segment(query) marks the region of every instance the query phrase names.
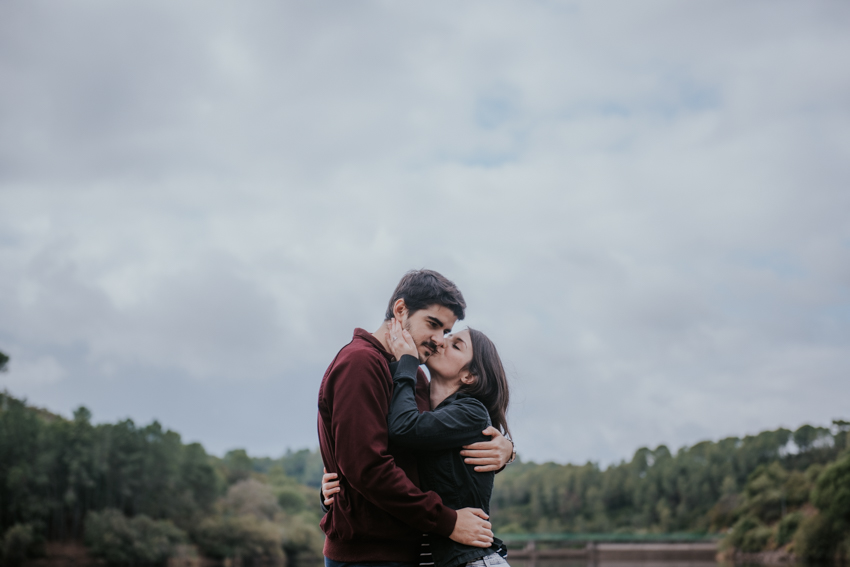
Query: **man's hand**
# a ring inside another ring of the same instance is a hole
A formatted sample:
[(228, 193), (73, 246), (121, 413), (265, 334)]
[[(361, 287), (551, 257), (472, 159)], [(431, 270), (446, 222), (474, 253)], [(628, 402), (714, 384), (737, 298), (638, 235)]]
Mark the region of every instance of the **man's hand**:
[(488, 517), (482, 510), (475, 508), (464, 508), (457, 511), (457, 521), (454, 529), (449, 538), (455, 541), (467, 545), (485, 548), (490, 546), (493, 541), (493, 534)]
[(461, 455), (465, 457), (464, 462), (471, 465), (476, 465), (474, 469), (477, 472), (485, 472), (496, 471), (504, 467), (510, 460), (513, 453), (513, 444), (507, 439), (495, 428), (491, 426), (483, 431), (484, 435), (492, 436), (492, 440), (485, 442), (480, 442), (464, 446)]

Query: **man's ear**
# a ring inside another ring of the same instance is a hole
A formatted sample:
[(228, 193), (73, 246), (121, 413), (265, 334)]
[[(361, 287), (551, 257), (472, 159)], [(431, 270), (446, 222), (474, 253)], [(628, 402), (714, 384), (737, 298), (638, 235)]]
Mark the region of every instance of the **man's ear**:
[(406, 318), (408, 313), (408, 310), (405, 303), (403, 299), (398, 298), (393, 305), (393, 314), (395, 318), (399, 320), (402, 324), (406, 322)]

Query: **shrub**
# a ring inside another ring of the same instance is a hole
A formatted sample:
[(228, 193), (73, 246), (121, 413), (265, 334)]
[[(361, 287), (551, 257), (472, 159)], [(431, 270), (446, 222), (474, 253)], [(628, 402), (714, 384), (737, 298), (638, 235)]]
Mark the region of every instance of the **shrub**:
[(708, 512), (709, 525), (712, 531), (720, 530), (734, 523), (736, 513), (740, 503), (740, 496), (736, 494), (724, 494), (718, 501)]
[(185, 534), (169, 521), (157, 521), (143, 515), (128, 518), (116, 509), (107, 509), (101, 512), (89, 512), (86, 517), (85, 542), (94, 556), (104, 559), (111, 563), (162, 563), (172, 555), (177, 545), (186, 541)]
[(805, 517), (802, 512), (797, 511), (786, 515), (779, 523), (777, 531), (777, 546), (781, 547), (792, 541), (793, 538), (799, 526), (803, 521)]
[(794, 539), (795, 552), (802, 557), (809, 560), (823, 561), (846, 556), (850, 553), (850, 503), (850, 454), (847, 454), (827, 467), (818, 475), (811, 497), (812, 502), (821, 512), (807, 519), (802, 523)]
[(783, 496), (785, 493), (784, 486), (788, 479), (789, 475), (778, 462), (773, 462), (768, 465), (758, 466), (750, 476), (744, 490), (744, 501), (742, 505), (742, 511), (746, 514), (757, 517), (767, 522), (772, 522), (781, 518)]
[(835, 520), (821, 512), (803, 520), (798, 529), (794, 538), (794, 550), (797, 555), (809, 561), (828, 561), (834, 558), (843, 535), (839, 525)]
[(283, 556), (283, 534), (281, 528), (272, 522), (250, 515), (244, 516), (215, 516), (204, 519), (199, 525), (194, 534), (194, 540), (203, 554), (216, 559), (233, 558), (267, 558), (279, 561)]
[(32, 525), (28, 524), (16, 524), (8, 529), (0, 541), (0, 557), (3, 565), (14, 566), (21, 564), (25, 559), (39, 554), (40, 550), (41, 538), (37, 536)]
[(822, 511), (834, 519), (850, 524), (850, 452), (847, 455), (826, 467), (817, 480), (815, 488), (812, 493), (812, 503)]
[(295, 513), (303, 511), (307, 506), (307, 500), (301, 490), (296, 486), (283, 488), (278, 491), (277, 500), (280, 507), (281, 508), (288, 513)]
[(760, 526), (744, 534), (741, 550), (747, 552), (759, 552), (769, 549), (770, 542), (774, 534), (773, 530), (767, 526)]
[(313, 516), (307, 512), (287, 517), (284, 522), (283, 541), (283, 548), (288, 556), (294, 557), (302, 553), (321, 557), (323, 548), (324, 536)]
[(844, 539), (839, 543), (837, 550), (836, 557), (840, 559), (845, 565), (850, 557), (850, 531), (846, 531)]
[(226, 512), (236, 516), (251, 515), (260, 520), (274, 520), (280, 511), (278, 504), (271, 487), (254, 479), (247, 479), (238, 482), (230, 487), (222, 503)]
[(738, 521), (733, 527), (729, 536), (729, 542), (735, 548), (741, 551), (752, 553), (762, 551), (766, 548), (772, 534), (772, 530), (766, 526), (759, 520), (751, 516), (745, 516)]

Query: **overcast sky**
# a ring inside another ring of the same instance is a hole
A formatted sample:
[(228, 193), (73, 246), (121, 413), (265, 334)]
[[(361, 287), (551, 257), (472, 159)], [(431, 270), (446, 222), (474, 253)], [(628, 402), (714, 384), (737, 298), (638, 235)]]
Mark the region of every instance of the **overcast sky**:
[(316, 445), (316, 398), (322, 373), (356, 327), (376, 330), (396, 282), (408, 268), (435, 268), (460, 285), (469, 305), (467, 322), (488, 334), (500, 349), (513, 385), (510, 421), (521, 457), (537, 460), (615, 462), (642, 446), (672, 446), (850, 416), (850, 3), (837, 1), (337, 2), (8, 1), (0, 3), (0, 349), (13, 357), (0, 387), (68, 417), (79, 404), (91, 409), (97, 422), (131, 418), (142, 425), (156, 419), (217, 454), (241, 446), (260, 456)]

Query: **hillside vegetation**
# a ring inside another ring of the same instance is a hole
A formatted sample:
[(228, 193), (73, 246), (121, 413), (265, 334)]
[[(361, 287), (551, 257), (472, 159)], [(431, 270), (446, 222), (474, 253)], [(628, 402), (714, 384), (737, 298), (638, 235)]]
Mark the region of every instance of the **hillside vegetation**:
[(0, 564), (13, 565), (30, 556), (40, 555), (45, 540), (83, 540), (94, 555), (115, 563), (160, 563), (172, 555), (199, 553), (212, 558), (263, 558), (280, 563), (301, 553), (320, 555), (323, 536), (318, 527), (320, 512), (317, 489), (300, 481), (317, 459), (307, 451), (293, 453), (275, 461), (266, 459), (255, 462), (243, 450), (231, 451), (222, 459), (207, 454), (199, 443), (184, 444), (178, 433), (163, 429), (158, 422), (139, 427), (131, 420), (93, 426), (89, 411), (80, 407), (70, 420), (29, 406), (6, 393), (0, 393)]
[[(94, 425), (88, 410), (80, 407), (70, 420), (31, 406), (7, 393), (0, 393), (0, 564), (13, 565), (40, 553), (45, 540), (83, 540), (93, 554), (114, 563), (160, 563), (171, 556), (199, 554), (212, 558), (257, 559), (281, 563), (300, 554), (321, 555), (322, 539), (318, 491), (322, 465), (318, 451), (289, 452), (280, 458), (252, 458), (243, 450), (230, 451), (222, 459), (208, 454), (199, 443), (183, 444), (180, 435), (155, 422), (141, 427), (130, 420)], [(610, 466), (516, 462), (497, 475), (491, 510), (496, 533), (663, 533), (688, 532), (718, 535), (727, 554), (779, 552), (816, 560), (850, 557), (850, 423), (836, 419), (829, 428), (806, 425), (794, 431), (780, 429), (746, 437), (704, 442), (672, 452), (665, 446), (639, 449), (630, 461)]]
[(625, 533), (662, 533), (681, 532), (714, 533), (724, 537), (723, 546), (729, 553), (752, 553), (780, 550), (812, 559), (848, 557), (850, 549), (850, 451), (847, 446), (850, 423), (836, 419), (830, 428), (805, 425), (794, 431), (780, 429), (746, 437), (703, 442), (671, 452), (666, 446), (639, 449), (631, 460), (603, 469), (595, 464), (571, 465), (523, 463), (513, 464), (497, 476), (491, 510), (495, 528), (502, 533), (616, 532)]

